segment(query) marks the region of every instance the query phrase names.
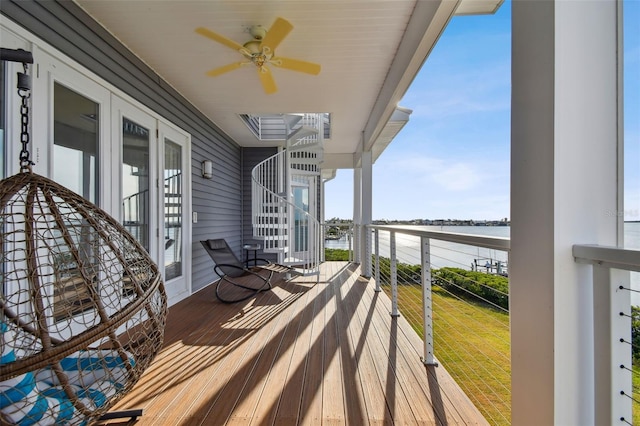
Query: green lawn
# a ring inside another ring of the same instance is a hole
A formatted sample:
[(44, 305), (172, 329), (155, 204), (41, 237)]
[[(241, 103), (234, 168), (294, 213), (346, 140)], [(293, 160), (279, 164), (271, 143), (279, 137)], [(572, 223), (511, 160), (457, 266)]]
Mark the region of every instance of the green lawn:
[(640, 367), (633, 365), (632, 383), (633, 393), (634, 398), (632, 407), (633, 419), (633, 424), (640, 425), (640, 403), (638, 398), (640, 397)]
[[(510, 354), (509, 318), (507, 314), (482, 305), (461, 301), (434, 286), (433, 299), (434, 352), (437, 359), (452, 376), (491, 424), (502, 425), (510, 424), (511, 407), (510, 384), (511, 377)], [(406, 318), (421, 337), (423, 336), (422, 321), (422, 302), (421, 287), (417, 285), (398, 285), (398, 301), (401, 314)], [(382, 287), (390, 296), (390, 287), (387, 285)]]

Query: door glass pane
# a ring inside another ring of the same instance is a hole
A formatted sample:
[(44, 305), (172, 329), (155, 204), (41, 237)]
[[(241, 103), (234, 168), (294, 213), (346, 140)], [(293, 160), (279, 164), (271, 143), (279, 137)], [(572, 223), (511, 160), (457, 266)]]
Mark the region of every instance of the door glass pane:
[(5, 148), (6, 144), (5, 137), (5, 133), (6, 107), (7, 105), (5, 81), (5, 69), (4, 62), (0, 60), (0, 179), (5, 178), (6, 176)]
[(165, 276), (165, 281), (182, 276), (182, 207), (183, 203), (182, 184), (182, 156), (181, 147), (177, 144), (165, 138), (164, 157), (164, 218)]
[(98, 170), (97, 166), (98, 140), (99, 105), (93, 101), (55, 82), (54, 87), (54, 143), (53, 166), (53, 179), (59, 183), (90, 201), (97, 204), (98, 196)]
[[(98, 195), (98, 158), (99, 134), (98, 130), (99, 116), (99, 104), (55, 82), (54, 87), (54, 138), (53, 161), (53, 179), (93, 203), (97, 203)], [(81, 275), (76, 260), (68, 250), (68, 245), (62, 240), (62, 230), (54, 229), (54, 236), (59, 241), (58, 248), (66, 248), (54, 256), (54, 269), (56, 278), (54, 287), (53, 310), (55, 321), (61, 321), (93, 308), (90, 297), (90, 286), (96, 286), (96, 275), (92, 276), (90, 281)], [(96, 236), (85, 219), (66, 217), (64, 224), (65, 231), (73, 241), (84, 264), (97, 264)]]
[(305, 213), (309, 212), (309, 187), (293, 187), (293, 197), (295, 206), (299, 208), (295, 210), (295, 217), (294, 224), (295, 228), (294, 232), (295, 238), (295, 244), (294, 248), (295, 252), (308, 251), (308, 229), (309, 225), (308, 221), (308, 217)]
[(150, 199), (149, 188), (149, 130), (142, 126), (126, 118), (123, 121), (122, 174), (123, 218), (123, 225), (140, 243), (149, 252), (149, 233), (150, 219), (149, 203)]

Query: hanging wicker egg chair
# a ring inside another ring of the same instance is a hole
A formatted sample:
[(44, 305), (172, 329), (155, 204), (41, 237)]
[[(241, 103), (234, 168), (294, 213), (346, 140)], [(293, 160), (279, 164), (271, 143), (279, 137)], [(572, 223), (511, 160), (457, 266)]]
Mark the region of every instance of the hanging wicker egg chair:
[(42, 176), (25, 171), (0, 182), (0, 350), (0, 424), (88, 424), (100, 417), (137, 382), (162, 346), (167, 307), (167, 300), (160, 272), (143, 247), (116, 221), (105, 212), (77, 194)]

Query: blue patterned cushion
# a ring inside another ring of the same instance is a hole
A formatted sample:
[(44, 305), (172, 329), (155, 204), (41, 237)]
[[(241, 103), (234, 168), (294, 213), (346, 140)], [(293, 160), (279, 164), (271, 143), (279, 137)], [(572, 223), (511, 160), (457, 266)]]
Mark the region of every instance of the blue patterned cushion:
[[(53, 369), (46, 368), (33, 372), (29, 372), (0, 382), (0, 410), (7, 419), (19, 426), (65, 424), (71, 422), (81, 422), (82, 414), (75, 407), (62, 388), (59, 380)], [(127, 383), (128, 379), (127, 363), (134, 367), (135, 363), (131, 354), (126, 354), (126, 361), (114, 350), (83, 350), (61, 360), (60, 364), (68, 379), (74, 394), (91, 410), (101, 407)], [(14, 349), (14, 333), (4, 322), (0, 322), (0, 344), (2, 351), (0, 358), (0, 365), (17, 361)]]

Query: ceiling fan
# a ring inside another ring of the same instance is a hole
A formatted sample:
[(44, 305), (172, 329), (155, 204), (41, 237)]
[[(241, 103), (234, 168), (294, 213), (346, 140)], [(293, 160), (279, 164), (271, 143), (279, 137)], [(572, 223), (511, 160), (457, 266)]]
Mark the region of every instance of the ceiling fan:
[(279, 56), (275, 56), (275, 50), (293, 28), (292, 24), (283, 18), (277, 18), (268, 30), (258, 24), (248, 29), (253, 39), (242, 45), (208, 29), (203, 27), (196, 28), (195, 32), (237, 51), (244, 56), (247, 60), (226, 65), (208, 71), (206, 75), (214, 77), (239, 68), (248, 64), (254, 64), (257, 68), (259, 77), (265, 93), (270, 94), (277, 92), (277, 86), (268, 65), (305, 73), (315, 75), (319, 74), (321, 68), (319, 64)]

